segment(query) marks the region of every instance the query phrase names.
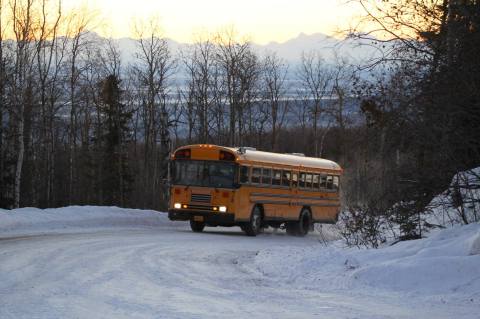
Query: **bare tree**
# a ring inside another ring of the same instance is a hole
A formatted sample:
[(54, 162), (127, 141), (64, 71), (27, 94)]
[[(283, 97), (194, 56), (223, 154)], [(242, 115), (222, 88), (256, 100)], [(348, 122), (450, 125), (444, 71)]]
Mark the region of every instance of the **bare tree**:
[(302, 53), (300, 65), (297, 71), (297, 76), (300, 82), (301, 89), (300, 94), (303, 98), (303, 102), (307, 104), (310, 111), (311, 121), (311, 125), (313, 132), (314, 154), (316, 157), (320, 156), (319, 141), (319, 122), (323, 113), (324, 115), (326, 107), (324, 103), (324, 98), (330, 94), (332, 81), (332, 71), (318, 52)]
[(80, 10), (69, 17), (67, 31), (67, 35), (70, 39), (69, 57), (68, 61), (69, 67), (69, 83), (68, 87), (70, 112), (69, 121), (68, 139), (69, 151), (69, 177), (68, 192), (69, 204), (75, 200), (74, 193), (74, 189), (76, 181), (75, 166), (75, 162), (77, 154), (78, 116), (78, 103), (77, 98), (79, 83), (81, 76), (83, 66), (81, 62), (81, 56), (89, 43), (87, 28), (93, 23), (93, 16), (89, 14), (84, 10)]
[(341, 166), (345, 164), (345, 157), (347, 153), (346, 133), (346, 129), (350, 119), (348, 118), (346, 110), (346, 103), (351, 102), (352, 84), (355, 78), (355, 69), (346, 59), (336, 54), (336, 59), (335, 63), (332, 67), (332, 78), (331, 93), (333, 102), (328, 109), (338, 128), (337, 139), (340, 150), (341, 157), (340, 162)]
[[(161, 30), (156, 18), (152, 17), (148, 23), (148, 25), (136, 24), (135, 29), (139, 51), (137, 55), (138, 62), (134, 67), (134, 72), (138, 79), (140, 91), (145, 142), (144, 159), (144, 189), (150, 194), (149, 198), (156, 201), (158, 197), (157, 188), (161, 183), (162, 179), (166, 178), (168, 157), (170, 150), (170, 129), (172, 124), (167, 107), (169, 90), (168, 85), (168, 80), (175, 65), (171, 54), (165, 39), (161, 37)], [(161, 140), (158, 150), (157, 139)]]
[[(432, 58), (438, 67), (438, 57), (431, 48), (430, 43), (440, 50), (447, 44), (443, 41), (438, 41), (431, 42), (439, 31), (446, 28), (446, 20), (449, 0), (428, 1), (422, 0), (377, 1), (372, 0), (352, 0), (360, 5), (363, 10), (364, 14), (353, 28), (347, 31), (350, 38), (362, 40), (363, 43), (378, 49), (378, 53), (363, 67), (370, 68), (386, 62), (399, 61), (406, 61), (413, 62), (417, 59), (413, 56), (422, 56)], [(429, 41), (419, 41), (420, 38), (429, 39)], [(414, 54), (406, 54), (407, 51)]]
[(256, 56), (252, 51), (249, 41), (238, 41), (234, 30), (229, 30), (217, 34), (215, 41), (218, 47), (217, 60), (221, 68), (222, 75), (225, 92), (225, 98), (229, 108), (229, 132), (228, 145), (238, 145), (242, 143), (242, 136), (244, 129), (244, 116), (250, 113), (244, 112), (251, 104), (253, 100), (253, 91), (255, 88), (255, 83), (258, 78), (258, 60)]
[(33, 0), (27, 0), (23, 2), (12, 0), (10, 4), (12, 12), (13, 33), (15, 38), (15, 63), (13, 77), (11, 86), (12, 92), (12, 115), (15, 120), (17, 131), (17, 157), (15, 173), (14, 190), (14, 208), (20, 207), (20, 195), (22, 176), (22, 170), (24, 162), (25, 150), (25, 137), (29, 135), (25, 133), (26, 112), (27, 110), (27, 116), (34, 102), (33, 81), (33, 62), (35, 58), (34, 37), (33, 4)]
[[(31, 174), (34, 181), (31, 184), (39, 188), (41, 206), (50, 206), (54, 182), (54, 163), (53, 159), (55, 150), (54, 135), (54, 119), (59, 108), (56, 104), (60, 97), (59, 84), (59, 77), (67, 43), (67, 37), (60, 38), (59, 35), (62, 19), (62, 12), (60, 3), (55, 7), (51, 7), (48, 1), (42, 0), (40, 17), (39, 23), (39, 27), (36, 33), (36, 58), (37, 75), (38, 79), (37, 83), (40, 103), (40, 117), (41, 121), (40, 125), (39, 144), (41, 147), (38, 152), (41, 159), (40, 164), (39, 174)], [(48, 13), (54, 11), (54, 16), (51, 18)]]
[(216, 49), (214, 43), (210, 40), (204, 40), (200, 39), (191, 47), (191, 51), (186, 53), (183, 58), (184, 65), (188, 73), (189, 78), (187, 83), (188, 91), (188, 95), (186, 104), (187, 108), (187, 117), (189, 125), (189, 139), (191, 142), (193, 130), (196, 129), (198, 140), (202, 143), (208, 143), (211, 139), (211, 122), (216, 104), (219, 103), (219, 88), (217, 87), (219, 74), (218, 69), (218, 65), (215, 59)]
[(242, 98), (241, 109), (238, 117), (239, 139), (239, 145), (251, 145), (254, 140), (254, 137), (257, 133), (257, 118), (260, 95), (260, 83), (261, 65), (258, 56), (253, 51), (249, 51), (244, 58), (241, 64), (240, 74)]
[(5, 90), (6, 74), (4, 51), (4, 29), (5, 27), (3, 18), (4, 8), (4, 1), (0, 0), (0, 203), (5, 204), (6, 198), (6, 188), (4, 180), (5, 168), (5, 159), (4, 138), (4, 122), (3, 117), (6, 110)]
[(263, 63), (262, 81), (263, 83), (262, 90), (264, 95), (263, 98), (268, 105), (270, 117), (269, 115), (271, 127), (271, 146), (272, 151), (277, 151), (277, 146), (278, 132), (282, 129), (288, 109), (288, 101), (286, 94), (285, 82), (288, 70), (288, 66), (284, 60), (278, 57), (274, 52), (266, 56)]
[(122, 68), (121, 53), (118, 44), (114, 42), (112, 38), (103, 39), (102, 44), (99, 51), (97, 49), (97, 54), (100, 61), (100, 65), (102, 72), (102, 77), (106, 77), (110, 75), (113, 75), (120, 78), (122, 72)]

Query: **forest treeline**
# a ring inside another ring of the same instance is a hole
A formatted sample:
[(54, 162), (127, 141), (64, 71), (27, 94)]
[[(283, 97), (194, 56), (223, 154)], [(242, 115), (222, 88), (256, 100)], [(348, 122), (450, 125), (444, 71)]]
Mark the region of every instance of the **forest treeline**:
[(250, 146), (269, 151), (302, 153), (336, 160), (346, 169), (342, 182), (344, 208), (350, 212), (348, 222), (352, 228), (363, 227), (375, 232), (384, 219), (400, 224), (404, 238), (420, 236), (423, 225), (418, 216), (434, 195), (445, 189), (456, 172), (480, 166), (480, 5), (478, 1), (370, 1), (359, 1), (365, 9), (364, 22), (377, 28), (350, 30), (349, 38), (368, 40), (383, 53), (361, 65), (353, 65), (341, 57), (327, 63), (318, 52), (304, 52), (296, 65), (290, 65), (273, 52), (258, 54), (248, 41), (240, 41), (233, 31), (225, 31), (200, 39), (180, 52), (171, 52), (156, 20), (134, 24), (137, 46), (134, 61), (123, 61), (120, 50), (113, 40), (100, 38), (89, 32), (96, 20), (86, 11), (63, 12), (58, 1), (22, 0), (0, 0), (0, 207), (11, 208), (26, 206), (46, 207), (91, 204), (163, 209), (166, 203), (169, 152), (185, 143), (213, 143), (221, 145)]

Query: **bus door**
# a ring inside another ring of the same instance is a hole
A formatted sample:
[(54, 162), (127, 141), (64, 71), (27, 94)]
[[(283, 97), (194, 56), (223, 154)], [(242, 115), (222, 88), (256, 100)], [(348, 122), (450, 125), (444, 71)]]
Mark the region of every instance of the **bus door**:
[(298, 197), (298, 186), (299, 172), (297, 171), (292, 171), (291, 180), (291, 195), (290, 207), (294, 207), (298, 205), (299, 198)]

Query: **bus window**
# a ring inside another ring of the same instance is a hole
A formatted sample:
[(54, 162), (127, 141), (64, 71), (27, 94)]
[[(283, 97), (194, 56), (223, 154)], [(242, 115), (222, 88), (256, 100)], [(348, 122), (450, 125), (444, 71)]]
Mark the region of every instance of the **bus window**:
[(262, 184), (270, 185), (271, 183), (271, 176), (272, 170), (268, 168), (263, 168), (262, 171)]
[(205, 178), (208, 180), (203, 182), (208, 184), (206, 185), (211, 185), (214, 187), (233, 187), (234, 182), (235, 170), (234, 165), (221, 165), (225, 163), (213, 162), (206, 162), (205, 165), (204, 171), (207, 171)]
[(290, 185), (291, 172), (290, 171), (282, 170), (282, 186), (286, 186), (289, 187)]
[(274, 170), (273, 172), (272, 185), (281, 185), (281, 171), (279, 170)]
[(339, 187), (339, 178), (338, 176), (334, 176), (333, 179), (333, 188), (338, 191)]
[(333, 189), (333, 176), (327, 176), (327, 189)]
[(306, 174), (306, 176), (305, 187), (310, 189), (312, 186), (312, 174), (308, 173), (310, 174)]
[(298, 174), (297, 172), (293, 172), (292, 175), (292, 179), (291, 177), (292, 183), (292, 187), (297, 187), (298, 183)]
[(319, 180), (320, 178), (318, 174), (314, 174), (313, 177), (313, 188), (314, 190), (318, 190), (319, 188)]
[(245, 166), (241, 166), (240, 171), (240, 183), (247, 183), (249, 182), (248, 178), (249, 174), (248, 175), (249, 167)]
[(201, 186), (203, 179), (201, 172), (201, 168), (203, 168), (203, 165), (199, 165), (198, 161), (180, 161), (177, 163), (175, 163), (174, 168), (173, 179), (175, 184), (183, 184), (188, 185), (190, 180), (193, 176), (195, 180)]
[(326, 189), (327, 187), (327, 176), (325, 175), (321, 175), (320, 178), (320, 188)]
[(251, 182), (254, 183), (260, 183), (261, 175), (261, 168), (257, 168), (255, 167), (253, 168), (252, 169), (251, 178)]
[(299, 178), (300, 176), (299, 181), (299, 187), (304, 188), (305, 186), (305, 178), (306, 174), (304, 173), (300, 173)]
[(214, 187), (218, 187), (233, 188), (235, 183), (235, 177), (236, 173), (235, 164), (231, 163), (223, 163), (210, 161), (194, 160), (179, 160), (174, 164), (173, 181), (174, 184), (191, 186)]

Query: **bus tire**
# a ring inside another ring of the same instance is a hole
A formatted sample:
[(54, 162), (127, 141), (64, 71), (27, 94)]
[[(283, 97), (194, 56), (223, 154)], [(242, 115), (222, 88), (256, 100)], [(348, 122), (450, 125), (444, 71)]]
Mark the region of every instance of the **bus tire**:
[(205, 224), (204, 222), (200, 222), (192, 220), (190, 220), (190, 226), (192, 231), (195, 232), (202, 232), (204, 230)]
[(298, 221), (288, 222), (286, 224), (286, 231), (288, 235), (297, 236), (303, 237), (303, 236), (307, 235), (311, 227), (312, 221), (310, 210), (307, 208), (302, 208)]
[(302, 208), (299, 219), (297, 229), (297, 235), (302, 237), (308, 234), (312, 224), (312, 219), (310, 211), (308, 208)]
[(254, 206), (250, 217), (250, 221), (246, 223), (241, 226), (242, 230), (246, 233), (247, 236), (254, 236), (258, 235), (261, 231), (263, 226), (263, 217), (262, 212), (259, 206)]

